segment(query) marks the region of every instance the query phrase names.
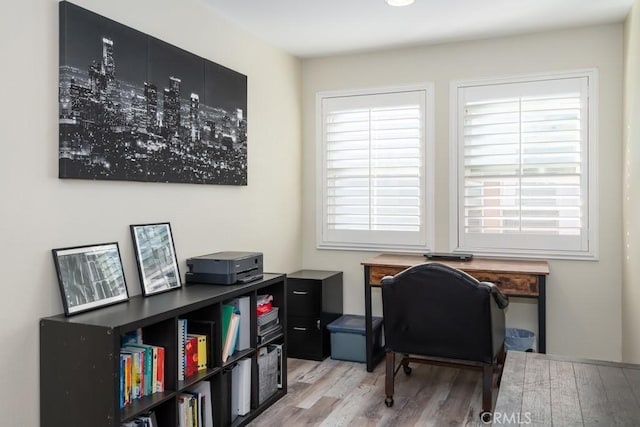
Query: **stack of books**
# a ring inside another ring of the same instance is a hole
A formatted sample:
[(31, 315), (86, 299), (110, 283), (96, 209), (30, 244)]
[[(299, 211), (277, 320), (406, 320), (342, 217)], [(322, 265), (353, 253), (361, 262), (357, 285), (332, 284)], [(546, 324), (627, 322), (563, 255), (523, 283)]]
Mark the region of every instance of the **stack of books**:
[(141, 329), (121, 336), (120, 361), (120, 408), (130, 404), (133, 400), (159, 392), (164, 392), (164, 370), (165, 348), (147, 344), (143, 342)]
[(273, 297), (270, 295), (259, 295), (257, 302), (257, 338), (258, 344), (263, 344), (282, 334), (283, 328), (279, 321), (279, 308), (272, 306)]

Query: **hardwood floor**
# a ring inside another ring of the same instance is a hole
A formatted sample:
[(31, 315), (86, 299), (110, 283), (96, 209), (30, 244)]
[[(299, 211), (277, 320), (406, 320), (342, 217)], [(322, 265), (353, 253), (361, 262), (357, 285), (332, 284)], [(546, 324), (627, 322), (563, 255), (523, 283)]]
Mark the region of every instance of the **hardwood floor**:
[[(482, 425), (479, 415), (482, 410), (481, 387), (481, 371), (419, 364), (412, 364), (412, 374), (407, 376), (401, 371), (397, 374), (395, 384), (394, 407), (388, 408), (384, 403), (384, 362), (380, 363), (372, 373), (367, 373), (365, 364), (327, 359), (320, 362), (289, 358), (288, 363), (288, 394), (248, 425), (253, 427), (281, 425), (286, 427), (309, 426), (335, 427), (340, 426), (475, 426)], [(494, 387), (494, 403), (498, 388)]]

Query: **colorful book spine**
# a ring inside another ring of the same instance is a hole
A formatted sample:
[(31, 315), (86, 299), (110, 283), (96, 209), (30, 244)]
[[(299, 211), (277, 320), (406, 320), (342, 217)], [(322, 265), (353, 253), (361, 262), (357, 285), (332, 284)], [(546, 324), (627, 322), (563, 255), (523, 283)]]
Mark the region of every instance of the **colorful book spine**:
[(142, 364), (144, 363), (144, 359), (141, 355), (141, 351), (137, 349), (126, 347), (127, 350), (131, 352), (132, 360), (132, 399), (137, 399), (143, 396), (142, 381), (143, 371)]
[(164, 371), (165, 363), (165, 351), (164, 347), (157, 347), (157, 369), (156, 388), (156, 392), (164, 392), (165, 388), (164, 389), (165, 380), (164, 375), (165, 369)]
[(195, 374), (198, 370), (198, 342), (197, 337), (189, 336), (187, 338), (185, 350), (186, 360), (186, 376), (188, 377)]
[(119, 384), (119, 400), (120, 408), (123, 408), (125, 405), (125, 377), (126, 361), (123, 353), (118, 356), (120, 361)]
[(143, 395), (150, 395), (154, 392), (153, 383), (153, 362), (154, 358), (153, 353), (154, 351), (153, 346), (145, 344), (129, 344), (127, 347), (139, 348), (142, 352), (142, 356), (144, 360), (142, 368), (143, 373), (142, 378), (142, 383)]

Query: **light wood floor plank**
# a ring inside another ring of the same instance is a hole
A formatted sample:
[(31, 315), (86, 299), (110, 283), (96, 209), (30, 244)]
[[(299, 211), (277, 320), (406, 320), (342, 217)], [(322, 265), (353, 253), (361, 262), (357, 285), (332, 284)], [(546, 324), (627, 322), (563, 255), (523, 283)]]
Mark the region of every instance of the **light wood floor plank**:
[[(328, 358), (321, 362), (293, 359), (288, 359), (288, 394), (250, 423), (250, 427), (270, 427), (276, 425), (286, 427), (311, 426), (331, 427), (348, 426), (358, 427), (451, 426), (480, 426), (479, 415), (482, 410), (481, 387), (481, 371), (420, 364), (412, 364), (412, 373), (408, 376), (401, 371), (397, 374), (395, 383), (394, 406), (389, 408), (384, 404), (385, 394), (384, 388), (385, 378), (384, 363), (380, 363), (371, 374), (366, 371), (365, 363), (338, 361)], [(498, 391), (494, 388), (494, 399)]]

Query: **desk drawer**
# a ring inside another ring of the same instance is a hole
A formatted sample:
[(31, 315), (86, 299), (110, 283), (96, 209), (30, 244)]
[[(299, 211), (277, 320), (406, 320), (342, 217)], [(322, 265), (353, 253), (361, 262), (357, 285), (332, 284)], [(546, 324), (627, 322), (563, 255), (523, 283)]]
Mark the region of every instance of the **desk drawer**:
[(322, 288), (319, 282), (306, 280), (290, 279), (287, 283), (287, 307), (289, 316), (296, 316), (319, 317), (322, 310)]
[[(530, 297), (535, 297), (539, 295), (539, 291), (538, 276), (531, 274), (505, 273), (500, 273), (485, 271), (467, 271), (467, 273), (480, 281), (484, 281), (491, 282), (497, 285), (500, 290), (507, 295)], [(369, 282), (371, 285), (378, 286), (384, 276), (393, 276), (406, 268), (403, 267), (371, 266), (369, 274)]]
[(537, 276), (528, 274), (505, 273), (483, 272), (478, 272), (474, 271), (468, 273), (480, 281), (492, 282), (497, 285), (500, 290), (507, 295), (534, 297), (539, 295), (539, 288)]
[(320, 318), (300, 317), (294, 317), (288, 316), (288, 347), (287, 352), (289, 357), (316, 360), (323, 360), (327, 352), (324, 348), (323, 335), (325, 335), (321, 329)]

